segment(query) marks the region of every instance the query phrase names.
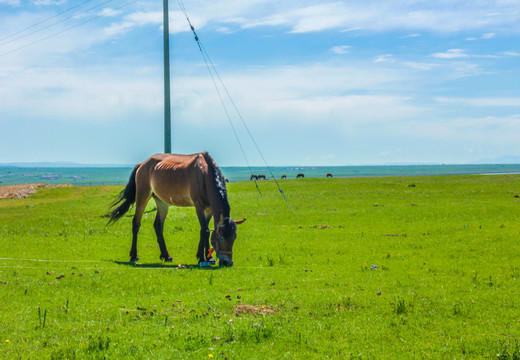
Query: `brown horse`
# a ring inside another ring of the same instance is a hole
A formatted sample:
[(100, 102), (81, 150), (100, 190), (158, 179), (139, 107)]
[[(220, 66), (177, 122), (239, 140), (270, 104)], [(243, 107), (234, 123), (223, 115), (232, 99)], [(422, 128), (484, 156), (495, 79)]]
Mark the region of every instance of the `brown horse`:
[(163, 234), (164, 224), (170, 205), (181, 206), (194, 206), (201, 227), (197, 258), (201, 262), (216, 262), (208, 253), (210, 233), (209, 224), (212, 216), (214, 220), (214, 230), (211, 236), (211, 242), (215, 250), (220, 265), (229, 266), (233, 265), (232, 249), (236, 236), (236, 226), (246, 220), (233, 221), (230, 216), (230, 206), (228, 200), (225, 180), (218, 166), (207, 152), (188, 155), (164, 154), (156, 154), (140, 164), (136, 165), (125, 188), (112, 205), (113, 209), (109, 214), (110, 218), (109, 223), (114, 222), (121, 218), (135, 202), (136, 209), (132, 224), (132, 246), (130, 252), (131, 261), (138, 261), (137, 246), (137, 237), (145, 207), (152, 196), (157, 204), (157, 214), (155, 219), (154, 226), (161, 254), (159, 258), (168, 261), (173, 261), (167, 250)]

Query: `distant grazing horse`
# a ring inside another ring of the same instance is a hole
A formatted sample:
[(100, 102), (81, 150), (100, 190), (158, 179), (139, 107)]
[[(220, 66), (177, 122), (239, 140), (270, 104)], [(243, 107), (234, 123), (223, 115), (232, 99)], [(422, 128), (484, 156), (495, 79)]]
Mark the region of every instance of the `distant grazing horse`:
[(333, 177), (332, 173), (327, 173), (326, 176), (328, 178), (332, 178)]
[(258, 180), (258, 176), (254, 174), (252, 174), (250, 178), (250, 180), (254, 180), (252, 179), (257, 180)]
[(304, 174), (302, 173), (298, 173), (300, 174), (297, 174), (296, 178), (304, 178)]
[(282, 175), (281, 178), (282, 180), (287, 178), (287, 176), (286, 175)]
[(170, 205), (181, 206), (194, 206), (201, 226), (199, 243), (197, 255), (199, 262), (208, 261), (215, 263), (214, 259), (208, 254), (210, 233), (209, 222), (214, 217), (214, 230), (211, 236), (211, 242), (216, 251), (216, 255), (219, 260), (220, 265), (229, 266), (233, 265), (232, 249), (236, 236), (237, 225), (241, 223), (246, 219), (233, 221), (230, 216), (230, 206), (228, 200), (225, 180), (218, 166), (207, 152), (188, 155), (164, 154), (156, 154), (140, 164), (136, 165), (125, 188), (112, 205), (109, 224), (121, 218), (135, 202), (136, 209), (132, 224), (132, 246), (130, 252), (130, 261), (138, 261), (137, 246), (137, 237), (140, 227), (143, 214), (149, 199), (153, 197), (157, 206), (157, 214), (155, 219), (154, 226), (161, 254), (159, 258), (168, 261), (173, 261), (167, 250), (163, 234), (164, 222)]
[(266, 180), (266, 176), (264, 175), (258, 175), (257, 178), (257, 180), (262, 180), (260, 179), (265, 180)]

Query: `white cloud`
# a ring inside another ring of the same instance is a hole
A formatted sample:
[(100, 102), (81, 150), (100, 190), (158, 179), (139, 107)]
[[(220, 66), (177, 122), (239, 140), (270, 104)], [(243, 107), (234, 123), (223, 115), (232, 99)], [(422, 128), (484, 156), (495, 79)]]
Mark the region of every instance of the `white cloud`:
[[(314, 123), (341, 121), (347, 117), (349, 122), (371, 121), (380, 118), (381, 109), (385, 109), (385, 119), (395, 119), (410, 116), (418, 111), (406, 97), (391, 95), (375, 95), (391, 83), (402, 83), (401, 75), (392, 69), (376, 69), (365, 65), (353, 66), (344, 65), (330, 66), (321, 65), (268, 68), (253, 68), (221, 74), (236, 103), (256, 119), (262, 118), (265, 124), (278, 121)], [(4, 121), (9, 118), (8, 113), (20, 112), (38, 118), (45, 116), (84, 122), (110, 121), (117, 118), (116, 113), (141, 112), (155, 111), (162, 108), (162, 74), (160, 68), (133, 67), (105, 68), (101, 66), (84, 68), (48, 67), (44, 70), (36, 68), (5, 68), (0, 73), (0, 106)], [(201, 125), (211, 122), (214, 114), (224, 114), (212, 83), (202, 70), (197, 76), (190, 75), (176, 76), (174, 104), (185, 119)], [(360, 88), (369, 95), (355, 95)], [(190, 73), (181, 68), (177, 68), (178, 74)]]
[(494, 33), (486, 33), (482, 35), (482, 39), (492, 39), (496, 37), (496, 34)]
[(403, 65), (412, 69), (424, 71), (429, 71), (439, 67), (440, 66), (439, 64), (422, 62), (405, 61), (404, 60)]
[(519, 52), (509, 51), (505, 51), (507, 52), (503, 52), (502, 55), (514, 57), (516, 57), (520, 56), (520, 53)]
[(331, 49), (332, 52), (336, 54), (345, 54), (349, 53), (349, 48), (350, 50), (351, 46), (345, 45), (341, 45), (339, 46), (335, 46), (332, 48)]
[(501, 107), (520, 107), (520, 97), (510, 97), (502, 98), (504, 97), (490, 98), (489, 97), (483, 98), (455, 98), (437, 97), (435, 100), (438, 102), (448, 104), (456, 104), (467, 105), (477, 107), (486, 107), (490, 106)]
[[(150, 24), (157, 25), (163, 23), (163, 16), (162, 11), (152, 11), (150, 12), (138, 11), (127, 15), (124, 17), (125, 21), (131, 22), (137, 26), (141, 26)], [(177, 19), (178, 12), (170, 12), (170, 17), (176, 19)]]
[(433, 57), (443, 59), (450, 59), (465, 58), (470, 56), (464, 52), (466, 51), (462, 49), (461, 49), (450, 49), (443, 53), (436, 53), (432, 54)]
[(160, 108), (162, 103), (162, 93), (160, 73), (155, 74), (146, 71), (141, 75), (130, 68), (108, 71), (102, 68), (88, 69), (46, 68), (44, 72), (37, 69), (28, 69), (11, 74), (5, 73), (0, 74), (1, 83), (0, 88), (0, 106), (4, 115), (2, 121), (8, 121), (10, 116), (5, 115), (10, 113), (18, 116), (32, 118), (35, 122), (39, 119), (52, 118), (57, 122), (67, 121), (94, 123), (115, 121), (120, 118), (121, 114), (131, 115), (134, 111), (140, 112), (147, 111), (154, 107)]
[(431, 56), (436, 58), (443, 59), (450, 59), (471, 58), (497, 58), (501, 57), (499, 55), (483, 54), (468, 54), (467, 55), (466, 50), (460, 49), (450, 49), (445, 52), (431, 54)]
[(380, 55), (374, 59), (374, 63), (379, 63), (393, 61), (393, 55), (391, 54), (387, 54), (383, 55)]
[(126, 33), (127, 32), (134, 27), (135, 27), (135, 23), (127, 21), (125, 22), (114, 23), (104, 29), (105, 34), (110, 37)]
[[(281, 26), (288, 27), (292, 33), (300, 33), (320, 31), (331, 29), (360, 29), (380, 31), (401, 29), (402, 30), (417, 30), (439, 32), (455, 32), (499, 27), (503, 31), (507, 29), (518, 31), (519, 27), (520, 14), (514, 2), (500, 1), (483, 2), (476, 4), (459, 1), (444, 1), (433, 3), (427, 8), (422, 6), (416, 1), (403, 2), (394, 0), (376, 3), (363, 1), (338, 1), (325, 3), (316, 1), (284, 2), (274, 5), (274, 0), (253, 2), (244, 6), (231, 16), (216, 13), (207, 17), (208, 21), (218, 21), (218, 15), (223, 15), (222, 19), (237, 23), (244, 28), (263, 26)], [(494, 32), (484, 33), (483, 38), (492, 38), (496, 36)], [(260, 3), (264, 4), (263, 11), (258, 11)], [(417, 36), (416, 32), (410, 36)]]
[(334, 28), (349, 26), (350, 15), (344, 12), (346, 9), (343, 3), (330, 3), (303, 7), (292, 12), (291, 17), (293, 21), (291, 33), (301, 33), (324, 30)]
[(399, 136), (403, 136), (415, 149), (415, 158), (423, 162), (432, 161), (437, 161), (444, 158), (450, 160), (440, 160), (441, 161), (469, 163), (476, 161), (482, 158), (490, 158), (497, 157), (502, 154), (519, 154), (517, 135), (520, 131), (520, 115), (500, 117), (492, 116), (460, 117), (431, 119), (424, 121), (415, 120), (407, 121), (405, 126), (400, 128)]
[[(450, 3), (442, 2), (425, 10), (412, 1), (406, 4), (392, 0), (387, 2), (375, 4), (362, 1), (338, 1), (324, 3), (312, 0), (282, 2), (271, 0), (253, 0), (241, 2), (237, 5), (229, 0), (221, 0), (210, 4), (199, 1), (192, 4), (193, 13), (189, 7), (190, 19), (196, 28), (200, 29), (211, 23), (222, 32), (231, 33), (236, 31), (236, 24), (242, 29), (266, 26), (287, 28), (289, 32), (296, 33), (313, 32), (334, 29), (341, 31), (353, 30), (380, 31), (400, 29), (445, 32), (479, 29), (492, 26), (499, 26), (505, 29), (517, 26), (520, 16), (513, 5), (502, 1), (488, 5), (471, 6), (461, 3), (456, 8)], [(148, 5), (138, 11), (122, 16), (122, 10), (103, 9), (98, 15), (105, 17), (122, 17), (105, 28), (105, 34), (109, 36), (121, 35), (135, 27), (151, 25), (162, 26), (162, 9), (158, 6)], [(189, 31), (183, 12), (170, 10), (170, 31), (174, 33)], [(490, 39), (496, 36), (496, 32), (485, 32), (481, 38)], [(39, 0), (38, 4), (55, 4), (60, 1)], [(501, 16), (488, 16), (492, 9)], [(418, 37), (419, 33), (412, 33), (407, 37)], [(15, 4), (16, 0), (7, 0), (9, 4)]]
[(66, 0), (33, 0), (32, 3), (37, 6), (42, 5), (46, 6), (51, 5), (58, 5), (62, 4), (66, 2)]
[(466, 139), (468, 138), (498, 145), (502, 142), (508, 142), (511, 140), (516, 138), (516, 136), (520, 130), (520, 116), (515, 116), (497, 117), (493, 116), (451, 119), (449, 122), (445, 122), (441, 125), (444, 129), (446, 134), (451, 137), (456, 138), (461, 136)]
[[(155, 25), (159, 28), (162, 28), (163, 20), (163, 16), (162, 11), (137, 11), (124, 16), (120, 21), (113, 23), (104, 29), (105, 34), (112, 36), (123, 34), (136, 27), (151, 25)], [(170, 11), (169, 15), (170, 21), (169, 23), (170, 33), (175, 33), (191, 31), (186, 21), (186, 19), (183, 13), (179, 11)], [(196, 29), (197, 29), (206, 25), (206, 18), (199, 16), (193, 16), (189, 18)]]
[(352, 27), (350, 28), (344, 29), (339, 32), (344, 33), (349, 32), (360, 31), (364, 29), (360, 27)]
[(221, 26), (216, 29), (216, 31), (224, 34), (232, 34), (234, 31), (230, 28), (225, 26)]
[(466, 41), (474, 41), (482, 39), (485, 40), (496, 38), (497, 35), (494, 33), (487, 33), (483, 34), (479, 37), (472, 37), (466, 38)]
[(103, 8), (98, 14), (99, 16), (108, 17), (112, 17), (120, 15), (123, 12), (120, 10), (116, 10), (109, 8)]
[[(342, 66), (329, 66), (321, 65), (250, 69), (246, 72), (237, 72), (221, 74), (236, 103), (239, 104), (244, 116), (259, 126), (268, 128), (276, 124), (312, 126), (334, 126), (340, 131), (356, 126), (393, 122), (415, 116), (422, 112), (422, 108), (415, 105), (409, 97), (396, 95), (376, 94), (395, 83), (413, 80), (409, 73), (401, 74), (392, 69), (378, 69), (365, 65), (351, 66), (342, 63)], [(176, 94), (176, 104), (181, 107), (182, 117), (202, 126), (219, 114), (224, 115), (222, 108), (211, 82), (206, 78), (183, 77), (176, 80), (176, 87), (182, 90)], [(409, 80), (404, 80), (401, 76), (407, 76)], [(359, 91), (365, 94), (358, 95)]]
[(265, 26), (276, 26), (289, 25), (290, 23), (289, 19), (280, 14), (275, 15), (271, 15), (259, 20), (247, 20), (243, 18), (228, 19), (228, 21), (233, 22), (239, 23), (243, 29), (258, 27)]

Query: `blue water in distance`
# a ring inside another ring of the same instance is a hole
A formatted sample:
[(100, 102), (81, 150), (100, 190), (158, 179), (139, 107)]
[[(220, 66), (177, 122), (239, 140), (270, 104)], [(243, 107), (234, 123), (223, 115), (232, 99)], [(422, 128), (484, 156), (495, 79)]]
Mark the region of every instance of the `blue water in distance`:
[[(221, 167), (224, 176), (231, 182), (250, 180), (251, 173), (258, 175), (264, 175), (268, 178), (274, 177), (279, 180), (284, 175), (289, 179), (295, 178), (299, 174), (304, 174), (305, 178), (325, 178), (329, 173), (334, 177), (361, 177), (384, 176), (408, 176), (441, 175), (484, 174), (509, 174), (520, 173), (520, 164), (470, 164), (468, 165), (394, 165), (372, 166), (339, 166), (335, 167), (301, 166), (273, 167), (269, 169), (265, 167), (252, 167), (251, 171), (246, 167)], [(59, 184), (68, 183), (78, 185), (122, 185), (127, 183), (133, 167), (20, 167), (0, 166), (0, 185), (6, 185), (36, 183), (52, 183)]]

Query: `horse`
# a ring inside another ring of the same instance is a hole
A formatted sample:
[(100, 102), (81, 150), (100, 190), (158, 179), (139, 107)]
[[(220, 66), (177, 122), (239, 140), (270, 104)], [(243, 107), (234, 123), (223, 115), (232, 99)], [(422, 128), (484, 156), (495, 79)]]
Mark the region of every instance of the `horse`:
[(250, 180), (258, 180), (258, 176), (254, 174), (252, 174), (250, 178)]
[(138, 261), (137, 246), (137, 237), (141, 224), (141, 220), (148, 201), (153, 197), (157, 207), (157, 213), (154, 223), (154, 227), (160, 250), (160, 259), (169, 262), (174, 261), (167, 250), (163, 234), (164, 224), (170, 204), (181, 207), (194, 206), (201, 227), (199, 244), (196, 256), (199, 262), (217, 263), (209, 252), (209, 241), (210, 237), (209, 222), (213, 216), (214, 229), (211, 235), (211, 243), (216, 251), (216, 255), (221, 266), (233, 266), (232, 248), (236, 237), (237, 225), (243, 223), (245, 219), (234, 221), (230, 216), (230, 207), (224, 178), (217, 164), (207, 152), (188, 155), (168, 154), (156, 154), (134, 167), (127, 185), (111, 205), (109, 224), (119, 220), (135, 202), (136, 209), (132, 222), (132, 244), (130, 252), (130, 262)]
[(297, 174), (296, 178), (304, 178), (304, 174), (302, 173), (298, 173), (300, 174)]
[(281, 178), (282, 180), (287, 178), (287, 176), (286, 175), (282, 175)]
[(264, 175), (257, 175), (257, 180), (266, 180), (266, 176)]
[(328, 178), (332, 178), (333, 177), (332, 173), (327, 173), (326, 176)]

